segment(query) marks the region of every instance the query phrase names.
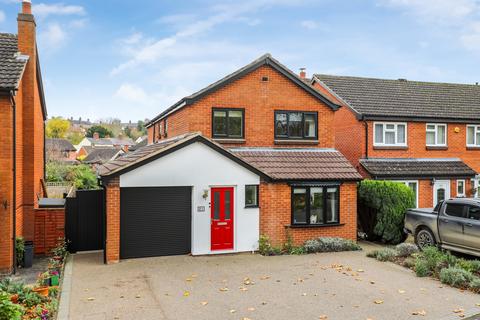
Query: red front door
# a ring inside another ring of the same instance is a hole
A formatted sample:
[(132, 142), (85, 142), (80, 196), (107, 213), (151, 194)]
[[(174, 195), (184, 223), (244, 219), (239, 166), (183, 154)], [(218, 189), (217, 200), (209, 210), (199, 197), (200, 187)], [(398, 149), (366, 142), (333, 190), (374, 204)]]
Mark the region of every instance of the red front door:
[(211, 188), (211, 250), (224, 250), (233, 249), (234, 211), (233, 195), (234, 191), (234, 187), (223, 187), (219, 188)]

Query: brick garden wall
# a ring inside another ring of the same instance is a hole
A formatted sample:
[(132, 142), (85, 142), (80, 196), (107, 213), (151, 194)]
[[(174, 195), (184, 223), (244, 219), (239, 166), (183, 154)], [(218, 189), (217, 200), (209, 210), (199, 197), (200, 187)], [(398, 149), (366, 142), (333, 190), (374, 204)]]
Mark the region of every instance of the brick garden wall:
[(120, 184), (118, 176), (109, 180), (106, 185), (106, 255), (106, 259), (108, 264), (118, 262), (120, 257)]
[(34, 253), (39, 255), (48, 254), (57, 246), (59, 238), (65, 238), (65, 208), (53, 208), (51, 209), (47, 208), (43, 209), (35, 209), (34, 239)]

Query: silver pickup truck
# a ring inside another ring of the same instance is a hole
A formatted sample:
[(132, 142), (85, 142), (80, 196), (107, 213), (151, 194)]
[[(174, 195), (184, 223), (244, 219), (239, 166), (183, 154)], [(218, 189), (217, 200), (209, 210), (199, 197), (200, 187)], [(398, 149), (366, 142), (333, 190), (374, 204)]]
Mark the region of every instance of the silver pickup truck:
[(477, 256), (480, 256), (480, 199), (460, 198), (441, 201), (434, 209), (411, 209), (406, 212), (405, 221), (405, 231), (410, 234), (414, 235), (416, 244), (421, 248), (437, 245), (445, 249), (456, 251)]

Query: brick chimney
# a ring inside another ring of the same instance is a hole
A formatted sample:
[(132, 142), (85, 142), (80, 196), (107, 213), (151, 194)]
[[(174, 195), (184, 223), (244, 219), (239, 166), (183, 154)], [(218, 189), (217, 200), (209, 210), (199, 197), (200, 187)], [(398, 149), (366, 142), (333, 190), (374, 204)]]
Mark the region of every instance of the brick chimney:
[(302, 79), (306, 79), (306, 68), (300, 68), (299, 77)]
[(99, 133), (98, 132), (94, 132), (93, 137), (96, 141), (97, 140), (99, 139)]

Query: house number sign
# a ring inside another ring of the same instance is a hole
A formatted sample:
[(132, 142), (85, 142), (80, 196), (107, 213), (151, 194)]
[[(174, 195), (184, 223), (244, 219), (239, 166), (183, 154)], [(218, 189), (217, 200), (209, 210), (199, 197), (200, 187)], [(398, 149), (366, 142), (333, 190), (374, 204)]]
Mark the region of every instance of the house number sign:
[(197, 212), (205, 212), (205, 206), (197, 206)]

